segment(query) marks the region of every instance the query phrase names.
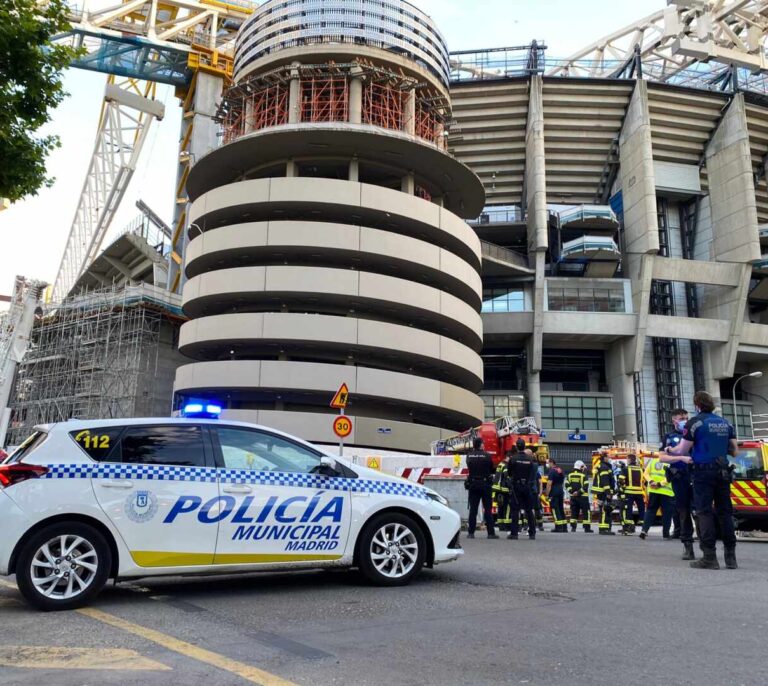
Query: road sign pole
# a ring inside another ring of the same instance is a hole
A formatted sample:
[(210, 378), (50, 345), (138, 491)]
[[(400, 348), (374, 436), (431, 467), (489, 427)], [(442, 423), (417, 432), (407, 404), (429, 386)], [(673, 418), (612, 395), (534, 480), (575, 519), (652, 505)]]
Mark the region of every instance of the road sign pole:
[[(339, 444), (339, 457), (343, 457), (344, 439), (343, 437), (340, 437)], [(345, 414), (345, 410), (344, 408), (340, 408), (340, 416), (344, 416)]]

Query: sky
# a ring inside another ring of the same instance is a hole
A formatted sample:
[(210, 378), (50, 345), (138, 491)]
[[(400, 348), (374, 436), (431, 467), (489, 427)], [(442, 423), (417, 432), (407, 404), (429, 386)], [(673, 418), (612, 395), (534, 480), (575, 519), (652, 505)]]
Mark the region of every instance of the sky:
[[(51, 122), (40, 130), (42, 134), (54, 133), (60, 137), (62, 145), (48, 159), (48, 171), (56, 180), (53, 186), (0, 212), (0, 294), (10, 294), (16, 274), (53, 282), (56, 276), (91, 158), (107, 75), (72, 69), (66, 72), (64, 82), (69, 95), (53, 114)], [(534, 39), (547, 42), (547, 58), (566, 57), (596, 40), (667, 6), (665, 0), (411, 0), (433, 17), (453, 51), (527, 44)], [(181, 111), (171, 87), (158, 85), (156, 97), (165, 104), (165, 118), (152, 126), (136, 170), (102, 247), (138, 214), (135, 204), (140, 197), (170, 225), (172, 218)], [(91, 5), (97, 7), (102, 0), (94, 0)]]

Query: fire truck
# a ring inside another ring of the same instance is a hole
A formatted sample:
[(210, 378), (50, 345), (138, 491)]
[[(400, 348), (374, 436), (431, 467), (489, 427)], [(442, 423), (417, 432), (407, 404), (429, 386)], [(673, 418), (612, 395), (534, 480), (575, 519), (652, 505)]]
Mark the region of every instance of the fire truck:
[(743, 531), (768, 531), (768, 443), (762, 440), (738, 440), (739, 454), (729, 459), (734, 468), (734, 480), (731, 487), (731, 499), (734, 511), (736, 529)]
[(485, 422), (462, 433), (448, 438), (435, 441), (431, 444), (431, 455), (450, 455), (472, 451), (475, 437), (480, 437), (483, 442), (483, 449), (491, 455), (495, 466), (504, 458), (507, 452), (514, 450), (517, 440), (521, 438), (525, 441), (526, 447), (531, 449), (538, 457), (540, 462), (545, 461), (548, 455), (548, 447), (541, 442), (541, 434), (533, 417), (514, 418), (509, 416), (504, 416), (493, 421)]

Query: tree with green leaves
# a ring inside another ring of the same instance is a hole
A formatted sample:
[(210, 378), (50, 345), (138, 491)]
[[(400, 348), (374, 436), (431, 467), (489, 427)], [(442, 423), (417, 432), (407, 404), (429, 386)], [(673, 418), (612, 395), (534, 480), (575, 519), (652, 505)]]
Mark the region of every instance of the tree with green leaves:
[(0, 0), (0, 198), (7, 198), (13, 201), (37, 193), (42, 186), (49, 186), (54, 182), (46, 173), (46, 158), (51, 151), (61, 144), (56, 135), (39, 136), (37, 131), (50, 120), (52, 111), (67, 94), (63, 89), (62, 72), (78, 54), (79, 50), (68, 45), (52, 43), (52, 38), (70, 29), (65, 0)]

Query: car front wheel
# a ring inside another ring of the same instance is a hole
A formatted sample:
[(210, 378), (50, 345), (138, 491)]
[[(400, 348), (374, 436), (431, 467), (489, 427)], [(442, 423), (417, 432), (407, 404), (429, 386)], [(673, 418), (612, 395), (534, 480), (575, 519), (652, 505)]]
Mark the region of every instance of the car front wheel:
[(42, 610), (70, 610), (85, 605), (102, 589), (108, 579), (112, 562), (110, 548), (103, 535), (93, 527), (79, 522), (59, 522), (46, 527), (32, 535), (22, 548), (16, 566), (17, 585), (24, 598), (32, 605)]
[(423, 567), (426, 555), (426, 542), (421, 529), (411, 517), (398, 513), (384, 513), (373, 518), (365, 527), (361, 534), (358, 561), (360, 570), (367, 579), (376, 585), (387, 586), (396, 586), (408, 584)]

